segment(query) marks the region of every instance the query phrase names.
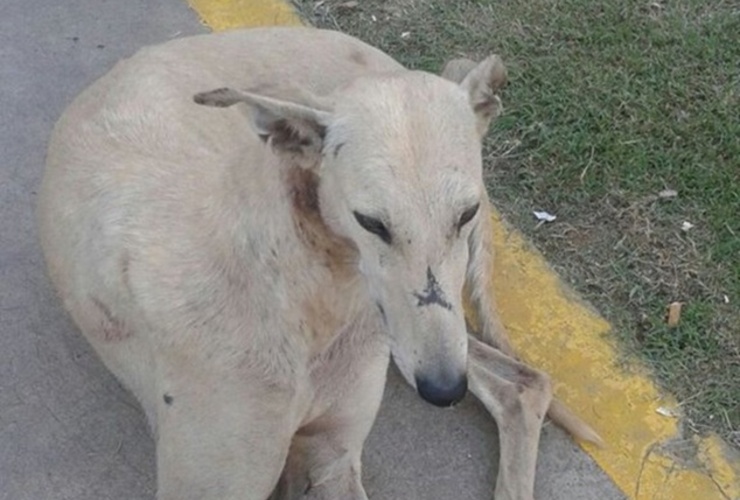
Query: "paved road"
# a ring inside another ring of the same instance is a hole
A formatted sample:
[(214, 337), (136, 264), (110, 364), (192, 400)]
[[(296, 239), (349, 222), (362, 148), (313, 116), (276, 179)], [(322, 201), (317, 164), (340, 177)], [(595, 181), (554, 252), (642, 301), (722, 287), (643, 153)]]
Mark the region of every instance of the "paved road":
[[(4, 0), (0, 18), (0, 292), (0, 500), (55, 500), (154, 499), (154, 446), (136, 402), (104, 369), (61, 309), (46, 281), (35, 234), (33, 209), (49, 133), (57, 117), (75, 95), (119, 60), (142, 46), (172, 38), (206, 31), (182, 0), (64, 0)], [(491, 499), (498, 455), (495, 424), (474, 400), (451, 410), (436, 409), (423, 402), (392, 373), (381, 413), (366, 448), (364, 479), (370, 498), (420, 500)], [(549, 426), (544, 430), (536, 490), (537, 499), (613, 500), (625, 498), (583, 452), (579, 451), (559, 430)]]

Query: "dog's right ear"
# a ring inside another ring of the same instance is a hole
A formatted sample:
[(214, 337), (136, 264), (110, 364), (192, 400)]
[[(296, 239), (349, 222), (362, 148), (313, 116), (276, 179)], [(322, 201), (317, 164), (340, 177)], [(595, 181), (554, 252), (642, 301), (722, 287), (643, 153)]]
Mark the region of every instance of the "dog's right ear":
[(196, 103), (215, 107), (228, 107), (238, 103), (244, 103), (249, 106), (251, 119), (256, 132), (263, 141), (269, 142), (277, 153), (287, 154), (304, 166), (314, 164), (320, 157), (327, 128), (331, 120), (331, 111), (316, 99), (310, 99), (311, 106), (281, 100), (252, 93), (229, 88), (222, 88), (196, 94), (193, 98)]

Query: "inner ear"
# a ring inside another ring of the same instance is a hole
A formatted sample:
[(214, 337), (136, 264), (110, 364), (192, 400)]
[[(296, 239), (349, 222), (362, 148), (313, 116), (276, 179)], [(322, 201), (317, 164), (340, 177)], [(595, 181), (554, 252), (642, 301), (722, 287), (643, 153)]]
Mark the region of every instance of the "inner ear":
[[(314, 156), (321, 153), (326, 133), (326, 125), (299, 119), (278, 118), (265, 122), (257, 126), (258, 136), (265, 142), (270, 141), (273, 148), (279, 151), (307, 156)], [(261, 118), (255, 118), (256, 123)]]
[[(249, 115), (256, 133), (265, 142), (270, 143), (276, 153), (288, 155), (295, 162), (305, 167), (315, 165), (319, 162), (327, 127), (331, 119), (331, 113), (326, 109), (316, 108), (319, 98), (307, 98), (309, 105), (301, 104), (229, 88), (222, 88), (206, 92), (195, 94), (194, 101), (199, 104), (217, 107), (227, 107), (237, 103), (245, 103), (249, 109)], [(300, 94), (306, 98), (305, 93)]]
[(250, 110), (257, 134), (264, 143), (269, 144), (273, 151), (280, 156), (286, 157), (290, 162), (305, 168), (316, 168), (320, 163), (327, 129), (327, 125), (317, 120), (301, 117), (276, 115), (270, 110), (255, 107)]

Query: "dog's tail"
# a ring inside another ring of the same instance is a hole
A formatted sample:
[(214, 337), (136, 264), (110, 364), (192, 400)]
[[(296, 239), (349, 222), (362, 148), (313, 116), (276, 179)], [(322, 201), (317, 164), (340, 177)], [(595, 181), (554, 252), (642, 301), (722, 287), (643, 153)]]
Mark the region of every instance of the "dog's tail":
[(598, 433), (576, 415), (560, 400), (553, 398), (548, 409), (547, 415), (550, 419), (569, 433), (578, 440), (589, 442), (603, 448), (605, 443)]

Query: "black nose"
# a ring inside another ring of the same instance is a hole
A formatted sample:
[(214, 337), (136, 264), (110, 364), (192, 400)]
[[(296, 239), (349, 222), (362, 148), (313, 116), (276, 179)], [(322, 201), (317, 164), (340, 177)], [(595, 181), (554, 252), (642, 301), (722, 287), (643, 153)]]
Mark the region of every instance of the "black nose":
[(424, 400), (436, 406), (443, 407), (449, 407), (461, 401), (467, 392), (467, 378), (465, 374), (457, 376), (448, 376), (428, 377), (417, 375), (416, 380), (417, 391)]

